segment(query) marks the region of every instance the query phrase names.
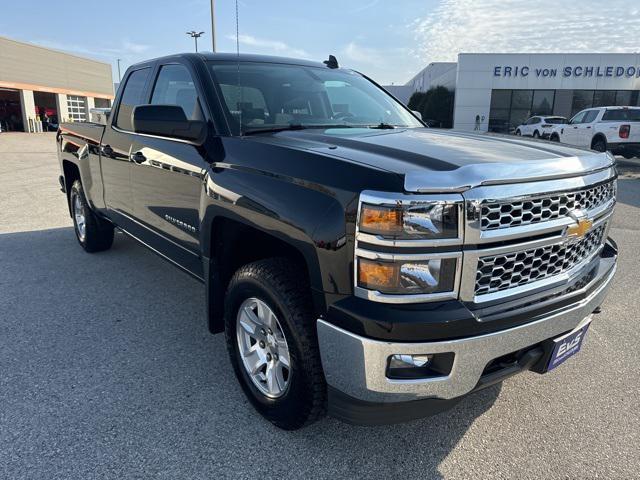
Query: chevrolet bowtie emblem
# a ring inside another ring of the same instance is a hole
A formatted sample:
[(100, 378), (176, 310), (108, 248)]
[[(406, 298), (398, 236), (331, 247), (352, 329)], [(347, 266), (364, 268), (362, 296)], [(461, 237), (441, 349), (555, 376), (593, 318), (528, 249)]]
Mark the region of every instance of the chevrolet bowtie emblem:
[(576, 239), (580, 239), (584, 237), (591, 229), (593, 225), (593, 221), (589, 219), (583, 218), (578, 220), (577, 219), (577, 224), (567, 227), (566, 234), (568, 238)]

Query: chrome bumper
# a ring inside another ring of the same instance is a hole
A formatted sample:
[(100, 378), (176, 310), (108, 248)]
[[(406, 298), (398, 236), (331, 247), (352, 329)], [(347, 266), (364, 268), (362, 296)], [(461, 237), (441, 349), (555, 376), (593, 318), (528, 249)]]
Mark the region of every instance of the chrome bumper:
[[(533, 345), (571, 330), (588, 321), (591, 314), (603, 301), (615, 272), (615, 266), (602, 284), (585, 299), (567, 309), (536, 321), (513, 328), (485, 335), (449, 341), (418, 343), (396, 343), (373, 340), (356, 335), (320, 319), (317, 323), (318, 337), (323, 367), (327, 383), (331, 386), (356, 399), (373, 402), (399, 402), (430, 398), (450, 399), (464, 395), (474, 389), (487, 365), (491, 360)], [(386, 372), (388, 357), (394, 354), (430, 354), (452, 352), (456, 356), (449, 376), (412, 380), (392, 380), (386, 377)]]

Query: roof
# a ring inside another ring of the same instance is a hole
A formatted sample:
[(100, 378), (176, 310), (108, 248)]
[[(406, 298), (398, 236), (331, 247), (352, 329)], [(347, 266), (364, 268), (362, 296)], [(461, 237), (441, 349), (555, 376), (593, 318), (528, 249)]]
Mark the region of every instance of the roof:
[(262, 55), (246, 53), (240, 53), (239, 55), (235, 53), (222, 53), (204, 52), (194, 53), (191, 52), (187, 53), (178, 53), (170, 55), (147, 60), (141, 64), (163, 60), (171, 59), (177, 57), (188, 58), (207, 61), (222, 61), (245, 62), (268, 63), (288, 64), (305, 66), (320, 67), (328, 68), (320, 61), (315, 61), (285, 57)]

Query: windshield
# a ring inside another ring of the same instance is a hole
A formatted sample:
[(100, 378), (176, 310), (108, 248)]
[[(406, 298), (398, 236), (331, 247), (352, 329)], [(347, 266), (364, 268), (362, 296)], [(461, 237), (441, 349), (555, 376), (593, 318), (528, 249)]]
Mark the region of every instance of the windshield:
[(281, 64), (241, 62), (239, 67), (235, 62), (210, 63), (214, 79), (220, 90), (228, 118), (234, 132), (238, 132), (241, 123), (243, 133), (292, 128), (365, 127), (387, 128), (398, 127), (419, 127), (423, 126), (413, 115), (384, 91), (358, 73), (346, 70), (333, 70), (328, 68)]

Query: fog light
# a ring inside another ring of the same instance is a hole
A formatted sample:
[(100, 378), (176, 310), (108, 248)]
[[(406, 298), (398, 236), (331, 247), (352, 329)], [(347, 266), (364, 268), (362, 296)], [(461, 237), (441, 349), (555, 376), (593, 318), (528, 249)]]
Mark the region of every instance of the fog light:
[(404, 380), (442, 377), (450, 374), (453, 364), (454, 354), (450, 352), (449, 353), (427, 354), (396, 354), (388, 357), (386, 377), (390, 379)]
[(432, 357), (431, 355), (417, 355), (398, 354), (390, 356), (389, 367), (390, 369), (394, 368), (419, 368), (424, 367), (428, 364)]

